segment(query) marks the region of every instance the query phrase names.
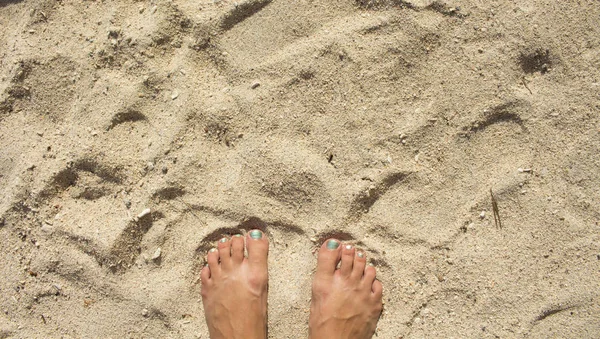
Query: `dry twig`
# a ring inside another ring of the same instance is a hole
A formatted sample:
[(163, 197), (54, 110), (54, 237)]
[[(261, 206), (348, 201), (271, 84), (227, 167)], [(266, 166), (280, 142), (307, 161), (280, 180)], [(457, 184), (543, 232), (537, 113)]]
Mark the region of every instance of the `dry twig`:
[(491, 188), (490, 189), (490, 193), (494, 218), (496, 227), (500, 228), (501, 230), (502, 226), (499, 213), (498, 205), (494, 195)]

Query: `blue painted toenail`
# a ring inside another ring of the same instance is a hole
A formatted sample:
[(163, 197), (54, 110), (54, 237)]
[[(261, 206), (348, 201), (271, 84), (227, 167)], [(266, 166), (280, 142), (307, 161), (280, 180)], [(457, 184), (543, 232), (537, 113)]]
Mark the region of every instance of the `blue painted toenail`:
[(253, 230), (249, 232), (251, 238), (254, 239), (261, 239), (263, 235), (261, 231), (259, 230)]
[(334, 250), (338, 248), (340, 244), (337, 240), (329, 240), (326, 245), (327, 249)]

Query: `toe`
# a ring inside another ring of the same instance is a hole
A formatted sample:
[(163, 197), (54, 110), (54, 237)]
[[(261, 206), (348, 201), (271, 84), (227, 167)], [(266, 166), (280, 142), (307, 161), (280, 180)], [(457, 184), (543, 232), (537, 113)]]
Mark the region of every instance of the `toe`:
[(364, 288), (367, 289), (371, 289), (372, 284), (375, 280), (376, 275), (376, 271), (375, 267), (371, 264), (370, 264), (366, 266), (362, 280)]
[(220, 270), (219, 259), (219, 251), (215, 248), (213, 248), (208, 252), (207, 257), (207, 261), (210, 271), (211, 278), (219, 274)]
[(210, 269), (208, 265), (205, 265), (201, 271), (201, 274), (200, 274), (202, 285), (205, 286), (211, 282), (211, 273)]
[(341, 261), (340, 272), (343, 277), (350, 277), (353, 268), (355, 253), (355, 247), (349, 244), (347, 244), (343, 246), (342, 251)]
[(374, 280), (373, 284), (372, 285), (372, 294), (375, 299), (381, 301), (383, 292), (383, 288), (382, 283), (378, 280)]
[(241, 264), (244, 258), (244, 239), (242, 235), (241, 234), (237, 234), (232, 237), (231, 242), (231, 259), (233, 264), (237, 265)]
[(262, 231), (258, 230), (252, 230), (248, 232), (246, 237), (248, 254), (248, 261), (251, 267), (258, 269), (265, 270), (267, 269), (267, 261), (269, 245), (268, 240), (266, 236)]
[(338, 263), (341, 258), (341, 249), (340, 242), (335, 239), (328, 239), (322, 246), (318, 253), (317, 266), (316, 273), (317, 277), (328, 276), (332, 276), (336, 269)]
[(231, 242), (228, 238), (224, 237), (224, 238), (220, 239), (217, 245), (221, 267), (226, 270), (230, 268), (231, 266)]
[(351, 276), (352, 279), (360, 280), (363, 277), (365, 269), (366, 263), (366, 253), (362, 250), (358, 249), (354, 258), (354, 262), (352, 271)]

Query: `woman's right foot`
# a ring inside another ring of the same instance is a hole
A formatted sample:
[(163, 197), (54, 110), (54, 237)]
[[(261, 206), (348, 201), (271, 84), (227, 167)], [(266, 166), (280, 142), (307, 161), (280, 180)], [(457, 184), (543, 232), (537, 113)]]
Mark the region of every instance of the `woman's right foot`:
[[(374, 267), (366, 264), (366, 255), (364, 251), (355, 249), (353, 245), (342, 245), (340, 241), (331, 238), (323, 244), (318, 255), (317, 269), (313, 280), (311, 305), (309, 323), (309, 338), (314, 339), (364, 339), (371, 338), (375, 332), (377, 323), (382, 310), (382, 284), (375, 279), (376, 271)], [(341, 260), (340, 269), (336, 268)]]

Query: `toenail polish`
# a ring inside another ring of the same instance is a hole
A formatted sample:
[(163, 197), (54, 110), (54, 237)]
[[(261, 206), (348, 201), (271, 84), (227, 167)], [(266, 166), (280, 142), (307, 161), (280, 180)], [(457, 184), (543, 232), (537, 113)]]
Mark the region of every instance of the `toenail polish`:
[(357, 252), (357, 256), (360, 258), (364, 258), (365, 255), (364, 252)]
[(234, 237), (238, 237), (238, 238), (243, 236), (240, 234), (235, 234)]
[(227, 242), (227, 238), (224, 238), (220, 239), (220, 242), (223, 243)]
[(351, 250), (352, 249), (352, 245), (347, 245), (344, 247), (348, 250)]
[(249, 232), (251, 238), (254, 239), (261, 239), (263, 235), (261, 231), (259, 230), (253, 230)]
[(334, 250), (338, 248), (340, 244), (337, 240), (329, 240), (326, 245), (327, 249)]
[(215, 252), (218, 250), (216, 248), (212, 248), (208, 251), (211, 252)]

